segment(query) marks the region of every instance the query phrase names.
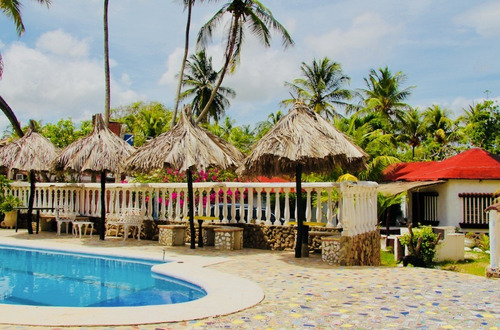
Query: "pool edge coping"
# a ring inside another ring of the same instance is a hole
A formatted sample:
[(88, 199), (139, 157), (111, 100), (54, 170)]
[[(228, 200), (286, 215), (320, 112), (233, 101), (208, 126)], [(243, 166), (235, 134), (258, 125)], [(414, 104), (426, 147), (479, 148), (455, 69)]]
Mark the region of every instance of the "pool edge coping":
[[(191, 256), (184, 258), (167, 258), (169, 263), (153, 266), (155, 272), (181, 279), (202, 287), (208, 293), (205, 297), (189, 302), (170, 305), (156, 305), (132, 307), (57, 307), (16, 305), (0, 304), (0, 312), (2, 316), (0, 324), (47, 326), (109, 326), (166, 323), (199, 319), (213, 316), (226, 315), (254, 306), (264, 299), (264, 293), (261, 287), (249, 280), (225, 273), (206, 268), (206, 266), (222, 262), (229, 259), (218, 257), (204, 257)], [(99, 247), (72, 246), (61, 244), (51, 244), (47, 242), (28, 241), (16, 242), (0, 237), (0, 243), (13, 246), (54, 250), (59, 251), (153, 260), (162, 260), (162, 258), (141, 257), (136, 253), (120, 253), (119, 248), (106, 248), (106, 251), (99, 251)]]

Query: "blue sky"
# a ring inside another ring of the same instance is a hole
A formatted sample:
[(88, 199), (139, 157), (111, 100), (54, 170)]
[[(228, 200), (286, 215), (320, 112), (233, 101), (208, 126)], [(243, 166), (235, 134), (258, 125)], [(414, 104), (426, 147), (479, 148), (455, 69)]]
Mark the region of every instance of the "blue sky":
[[(237, 94), (226, 113), (240, 125), (253, 125), (279, 109), (279, 102), (289, 97), (289, 91), (283, 84), (300, 76), (300, 62), (311, 63), (313, 59), (327, 57), (341, 64), (345, 74), (351, 77), (350, 89), (365, 88), (364, 79), (372, 69), (388, 66), (392, 72), (401, 71), (408, 76), (406, 86), (416, 86), (408, 103), (421, 109), (436, 103), (459, 115), (464, 107), (487, 97), (498, 100), (500, 96), (500, 1), (440, 0), (401, 1), (397, 0), (261, 0), (287, 29), (295, 42), (295, 46), (286, 50), (281, 49), (279, 36), (274, 38), (273, 46), (267, 50), (250, 34), (245, 41), (240, 65), (232, 76), (227, 77), (223, 84), (234, 89)], [(4, 16), (0, 15), (0, 50), (4, 59), (4, 76), (0, 83), (0, 93), (13, 109), (23, 125), (31, 118), (48, 123), (71, 117), (76, 123), (104, 110), (104, 82), (103, 63), (102, 0), (53, 0), (49, 9), (33, 1), (24, 0), (22, 13), (27, 32), (18, 39), (13, 22)], [(183, 51), (186, 14), (179, 0), (111, 0), (109, 10), (111, 72), (112, 78), (112, 107), (129, 104), (136, 101), (158, 101), (173, 108), (176, 82)], [(199, 29), (224, 2), (213, 4), (200, 4), (194, 10), (191, 38), (191, 51), (195, 49), (194, 40)], [(214, 67), (221, 68), (222, 43), (216, 38), (207, 50), (214, 59)], [(9, 124), (4, 116), (0, 116), (0, 130)]]

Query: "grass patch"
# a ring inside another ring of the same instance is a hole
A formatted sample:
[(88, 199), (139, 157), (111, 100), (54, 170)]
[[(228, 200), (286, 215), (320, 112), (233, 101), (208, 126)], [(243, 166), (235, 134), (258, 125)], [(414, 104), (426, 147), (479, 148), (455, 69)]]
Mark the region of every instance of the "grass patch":
[(472, 274), (472, 275), (485, 276), (485, 271), (486, 267), (490, 265), (490, 255), (482, 252), (466, 251), (465, 254), (465, 260), (459, 261), (445, 261), (436, 263), (436, 267), (443, 270), (455, 271), (456, 272)]
[(395, 267), (397, 266), (397, 262), (394, 257), (394, 255), (392, 252), (381, 250), (381, 266), (390, 267)]
[[(437, 263), (433, 267), (443, 270), (465, 273), (480, 276), (485, 276), (485, 272), (486, 268), (490, 263), (490, 255), (483, 252), (465, 251), (465, 259), (461, 261), (445, 261)], [(397, 267), (398, 263), (395, 261), (394, 256), (392, 252), (388, 251), (381, 250), (381, 266), (390, 267)]]

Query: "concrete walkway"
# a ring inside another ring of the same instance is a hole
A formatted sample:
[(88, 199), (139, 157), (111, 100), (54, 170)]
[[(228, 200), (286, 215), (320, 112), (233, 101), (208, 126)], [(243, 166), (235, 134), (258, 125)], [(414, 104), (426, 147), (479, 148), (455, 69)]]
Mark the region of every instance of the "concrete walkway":
[[(170, 247), (165, 250), (166, 257), (188, 259), (192, 256), (211, 257), (222, 257), (223, 261), (207, 267), (255, 281), (265, 291), (265, 298), (260, 304), (242, 311), (229, 315), (175, 323), (116, 327), (122, 329), (150, 329), (233, 328), (237, 329), (344, 328), (384, 329), (388, 328), (409, 329), (500, 329), (500, 280), (433, 269), (368, 267), (332, 267), (323, 263), (319, 255), (313, 255), (309, 258), (295, 259), (292, 251), (281, 252), (246, 249), (239, 251), (221, 252), (208, 247), (191, 250), (187, 247)], [(163, 254), (163, 248), (156, 241), (114, 240), (99, 241), (97, 237), (76, 239), (66, 236), (57, 237), (54, 232), (28, 236), (25, 232), (15, 233), (11, 230), (1, 229), (0, 234), (0, 243), (10, 240), (33, 240), (73, 246), (82, 245), (98, 249), (119, 247), (138, 253)], [(32, 329), (32, 327), (2, 326), (8, 329)]]

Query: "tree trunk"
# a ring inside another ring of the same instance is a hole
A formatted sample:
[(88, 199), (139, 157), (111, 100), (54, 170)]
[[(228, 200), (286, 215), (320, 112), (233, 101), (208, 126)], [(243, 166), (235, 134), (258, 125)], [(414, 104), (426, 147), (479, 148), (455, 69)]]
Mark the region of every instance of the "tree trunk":
[(18, 121), (13, 111), (4, 99), (0, 96), (0, 107), (1, 109), (9, 120), (15, 132), (19, 137), (23, 137), (25, 135), (24, 134)]
[[(105, 227), (106, 205), (106, 187), (105, 189), (106, 183), (106, 170), (101, 171), (101, 199), (100, 197), (101, 203), (101, 209), (100, 230), (99, 229), (100, 236), (100, 240), (104, 240), (105, 238)], [(127, 234), (128, 233), (124, 233), (125, 239)]]
[(296, 169), (296, 194), (297, 216), (297, 234), (295, 250), (295, 258), (302, 258), (302, 248), (303, 234), (304, 236), (303, 229), (303, 211), (301, 182), (302, 168), (302, 164), (297, 164)]
[(225, 56), (225, 62), (216, 85), (213, 90), (207, 103), (202, 111), (198, 117), (195, 123), (198, 124), (203, 121), (207, 114), (210, 106), (215, 98), (218, 90), (221, 85), (228, 68), (234, 49), (236, 40), (236, 36), (237, 24), (238, 21), (235, 17), (234, 20), (231, 31), (230, 38), (230, 42), (229, 42)]
[(174, 110), (173, 119), (172, 117), (171, 128), (175, 125), (178, 109), (183, 78), (186, 63), (188, 55), (189, 47), (189, 38), (191, 18), (192, 12), (192, 7), (195, 0), (190, 0), (188, 7), (188, 17), (186, 26), (185, 39), (185, 49), (182, 63), (181, 68), (176, 96)]
[(104, 19), (103, 17), (104, 23), (104, 53), (105, 75), (105, 99), (104, 120), (105, 124), (108, 128), (110, 117), (110, 79), (109, 56), (109, 44), (108, 21), (108, 6), (109, 0), (104, 0)]
[(194, 197), (193, 188), (192, 171), (189, 167), (187, 170), (188, 192), (188, 211), (190, 227), (191, 236), (190, 243), (190, 248), (195, 250), (195, 246), (196, 238), (195, 239), (196, 232), (194, 224)]
[(28, 233), (33, 235), (32, 218), (33, 206), (34, 202), (35, 192), (35, 179), (36, 181), (34, 170), (30, 170), (29, 174), (30, 182), (30, 193), (28, 202), (27, 221), (27, 225)]

